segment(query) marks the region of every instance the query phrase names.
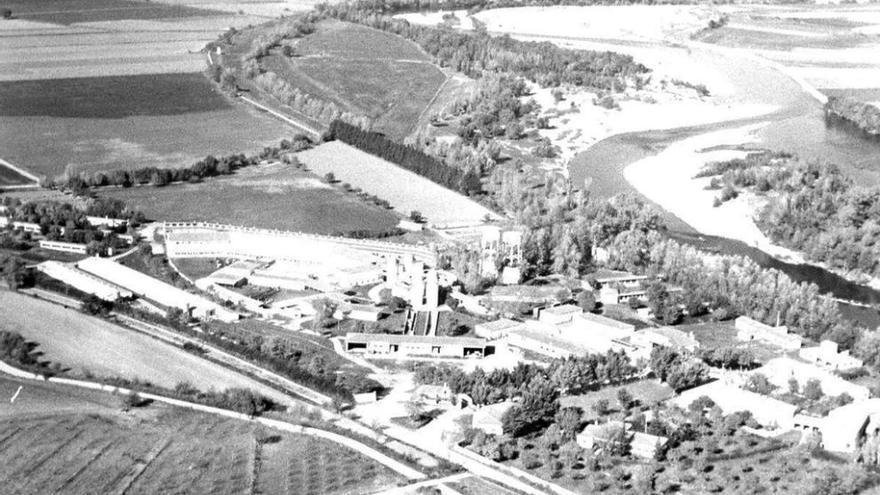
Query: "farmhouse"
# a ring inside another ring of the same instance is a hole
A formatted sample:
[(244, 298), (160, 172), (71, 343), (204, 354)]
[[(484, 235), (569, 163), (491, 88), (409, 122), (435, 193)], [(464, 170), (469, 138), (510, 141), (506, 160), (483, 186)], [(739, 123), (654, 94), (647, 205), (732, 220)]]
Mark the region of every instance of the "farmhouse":
[(105, 301), (115, 301), (121, 299), (131, 298), (134, 295), (129, 291), (117, 286), (76, 268), (72, 265), (62, 263), (54, 261), (47, 261), (37, 265), (36, 269), (50, 277), (60, 281), (84, 293), (93, 295)]
[(790, 379), (794, 378), (803, 386), (808, 380), (818, 380), (825, 395), (836, 396), (845, 393), (857, 401), (864, 400), (870, 396), (870, 392), (867, 387), (851, 383), (830, 372), (811, 364), (787, 357), (780, 357), (769, 360), (764, 366), (748, 372), (752, 374), (761, 374), (767, 377), (770, 382), (777, 387), (785, 389)]
[(508, 401), (497, 403), (484, 406), (474, 412), (472, 420), (472, 428), (480, 430), (487, 434), (498, 435), (503, 435), (503, 418), (505, 413), (515, 406), (515, 403)]
[(772, 327), (745, 316), (740, 316), (735, 321), (735, 327), (737, 331), (737, 339), (741, 341), (751, 341), (756, 340), (776, 346), (786, 350), (796, 350), (800, 348), (802, 344), (802, 338), (795, 334), (789, 334), (786, 326), (780, 326)]
[(347, 333), (345, 340), (345, 347), (346, 351), (393, 357), (403, 357), (426, 356), (455, 358), (480, 357), (494, 353), (495, 346), (487, 344), (486, 340), (479, 338), (457, 337), (441, 337), (417, 335)]
[(166, 307), (179, 309), (190, 314), (194, 317), (207, 320), (214, 319), (227, 322), (239, 320), (239, 315), (213, 302), (170, 285), (108, 259), (92, 257), (78, 262), (76, 266), (80, 269), (115, 285), (125, 288), (135, 295), (148, 299)]
[(829, 340), (823, 340), (818, 346), (801, 348), (799, 351), (799, 356), (806, 361), (824, 368), (834, 370), (840, 370), (858, 368), (864, 365), (862, 360), (850, 355), (850, 351), (844, 351), (838, 352), (838, 344)]
[(54, 251), (65, 252), (76, 254), (87, 254), (87, 245), (83, 244), (66, 242), (40, 240), (39, 243), (40, 248)]

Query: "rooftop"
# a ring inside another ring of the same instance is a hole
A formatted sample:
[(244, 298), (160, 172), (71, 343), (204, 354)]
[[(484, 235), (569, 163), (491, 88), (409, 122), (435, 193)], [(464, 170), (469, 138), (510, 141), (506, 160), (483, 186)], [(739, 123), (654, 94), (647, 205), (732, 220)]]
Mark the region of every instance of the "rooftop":
[(592, 313), (584, 312), (578, 317), (581, 319), (588, 322), (613, 327), (620, 330), (631, 331), (635, 328), (633, 325), (610, 318)]
[(372, 342), (405, 343), (441, 345), (459, 345), (473, 347), (485, 347), (487, 343), (486, 339), (471, 337), (443, 337), (391, 334), (372, 334), (351, 332), (346, 335), (346, 342), (361, 342), (365, 343)]
[(489, 322), (481, 323), (477, 325), (489, 331), (498, 331), (516, 327), (522, 325), (522, 323), (517, 321), (504, 318)]
[(599, 284), (628, 280), (645, 280), (649, 277), (642, 275), (637, 275), (624, 271), (601, 269), (593, 273), (592, 275)]
[(541, 312), (542, 314), (563, 315), (576, 314), (583, 313), (583, 309), (578, 306), (570, 304), (555, 306), (543, 309)]

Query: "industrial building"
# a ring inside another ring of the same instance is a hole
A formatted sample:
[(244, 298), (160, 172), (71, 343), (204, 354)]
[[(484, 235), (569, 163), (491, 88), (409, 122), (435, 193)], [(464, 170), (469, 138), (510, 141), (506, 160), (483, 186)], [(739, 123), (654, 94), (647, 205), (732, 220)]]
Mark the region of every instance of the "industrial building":
[(345, 349), (349, 352), (355, 352), (392, 357), (405, 357), (426, 356), (456, 358), (475, 357), (482, 357), (494, 353), (495, 346), (487, 343), (486, 339), (463, 337), (443, 337), (412, 335), (385, 334), (347, 333), (345, 340)]
[(77, 268), (71, 264), (67, 264), (55, 261), (46, 261), (37, 265), (36, 269), (41, 272), (52, 278), (60, 281), (84, 293), (93, 295), (105, 301), (114, 301), (133, 297), (133, 294), (129, 291), (92, 275)]
[(83, 244), (66, 242), (40, 240), (38, 244), (40, 248), (48, 250), (78, 254), (87, 254), (87, 245)]
[(177, 308), (197, 318), (207, 320), (216, 319), (221, 321), (230, 322), (238, 320), (240, 315), (223, 307), (209, 300), (182, 290), (142, 273), (108, 259), (89, 257), (75, 264), (78, 268), (110, 283), (127, 289), (136, 296), (144, 298), (169, 308)]

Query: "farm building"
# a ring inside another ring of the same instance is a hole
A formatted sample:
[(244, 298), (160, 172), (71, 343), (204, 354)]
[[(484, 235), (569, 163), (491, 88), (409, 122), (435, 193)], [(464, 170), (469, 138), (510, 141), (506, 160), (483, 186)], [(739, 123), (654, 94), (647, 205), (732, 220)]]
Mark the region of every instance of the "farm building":
[(830, 412), (827, 417), (822, 419), (820, 429), (822, 436), (822, 443), (824, 448), (831, 451), (852, 453), (867, 441), (872, 440), (876, 441), (880, 433), (880, 399), (874, 398), (845, 405)]
[(592, 277), (600, 288), (610, 284), (614, 284), (625, 287), (634, 288), (640, 287), (649, 277), (642, 275), (636, 275), (623, 271), (601, 269), (592, 274)]
[(773, 345), (786, 350), (796, 350), (800, 348), (802, 344), (802, 338), (798, 335), (788, 333), (787, 326), (778, 326), (774, 327), (767, 325), (745, 316), (740, 316), (735, 321), (735, 327), (737, 331), (737, 339), (741, 341), (751, 341), (755, 340)]
[(505, 413), (515, 406), (515, 403), (508, 401), (487, 405), (480, 408), (474, 412), (472, 420), (472, 428), (480, 430), (487, 434), (498, 435), (503, 435), (503, 418)]
[(87, 255), (87, 245), (83, 244), (66, 242), (41, 240), (39, 243), (40, 248), (55, 251)]
[(113, 228), (115, 228), (127, 225), (127, 220), (123, 219), (118, 219), (105, 217), (87, 216), (86, 218), (89, 223), (94, 226), (103, 226)]
[(16, 221), (12, 223), (14, 229), (35, 234), (41, 234), (42, 232), (41, 228), (39, 224), (26, 222)]
[(688, 333), (671, 327), (661, 327), (659, 328), (648, 328), (637, 331), (630, 337), (630, 342), (635, 345), (643, 348), (649, 350), (655, 347), (667, 347), (692, 352), (699, 347), (699, 343), (694, 337), (692, 332)]
[(501, 319), (475, 325), (475, 332), (477, 336), (490, 340), (494, 340), (508, 336), (509, 330), (522, 326), (523, 323), (508, 319), (503, 318)]
[(539, 321), (553, 325), (559, 325), (565, 323), (571, 322), (574, 316), (583, 313), (583, 309), (575, 305), (568, 304), (541, 309), (538, 314)]
[(868, 399), (870, 395), (869, 389), (865, 386), (853, 384), (834, 374), (809, 363), (786, 357), (780, 357), (769, 360), (764, 366), (748, 372), (752, 374), (763, 374), (774, 386), (784, 389), (788, 387), (789, 380), (795, 378), (802, 387), (808, 380), (818, 380), (825, 395), (836, 396), (845, 393), (857, 401)]
[(182, 290), (111, 260), (94, 257), (90, 257), (78, 262), (76, 266), (80, 269), (102, 279), (131, 291), (134, 295), (148, 299), (168, 308), (176, 308), (189, 313), (194, 317), (202, 319), (215, 319), (227, 322), (239, 320), (239, 314), (228, 310), (220, 305), (206, 299)]
[(654, 459), (657, 453), (669, 440), (665, 437), (652, 435), (645, 433), (632, 431), (630, 425), (621, 421), (610, 421), (606, 423), (587, 425), (582, 432), (575, 437), (578, 445), (585, 449), (603, 448), (613, 443), (628, 443), (629, 452), (634, 456), (645, 459)]
[(121, 299), (131, 298), (134, 295), (129, 291), (105, 281), (88, 273), (78, 269), (72, 265), (62, 263), (54, 261), (47, 261), (37, 265), (36, 269), (50, 277), (60, 281), (84, 293), (93, 295), (105, 301), (115, 301)]
[(494, 353), (495, 346), (487, 344), (486, 340), (479, 338), (457, 337), (439, 337), (418, 335), (347, 333), (345, 340), (345, 351), (395, 357), (426, 356), (457, 358), (472, 357), (480, 357)]
[(803, 359), (811, 363), (824, 368), (834, 370), (841, 370), (858, 368), (864, 365), (862, 360), (850, 355), (850, 351), (844, 351), (838, 352), (838, 343), (828, 340), (823, 340), (818, 346), (801, 348), (798, 355)]

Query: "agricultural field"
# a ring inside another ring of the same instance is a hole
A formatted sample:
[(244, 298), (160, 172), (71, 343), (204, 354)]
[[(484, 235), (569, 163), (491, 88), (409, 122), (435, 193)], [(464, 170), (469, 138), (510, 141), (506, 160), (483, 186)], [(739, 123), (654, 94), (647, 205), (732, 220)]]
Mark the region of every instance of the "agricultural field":
[(54, 177), (68, 170), (77, 172), (148, 166), (171, 167), (188, 166), (210, 154), (217, 156), (241, 152), (252, 153), (293, 134), (293, 130), (273, 119), (248, 108), (230, 103), (200, 74), (151, 75), (7, 82), (0, 83), (0, 146), (3, 150), (3, 158), (38, 175)]
[(0, 395), (11, 396), (20, 384), (24, 389), (12, 406), (5, 399), (0, 407), (0, 417), (5, 418), (0, 427), (0, 476), (8, 493), (32, 494), (53, 493), (87, 494), (98, 493), (184, 493), (345, 494), (370, 492), (395, 485), (399, 478), (385, 468), (355, 452), (331, 442), (306, 436), (279, 432), (249, 423), (155, 404), (122, 412), (118, 396), (73, 390), (46, 384), (0, 379)]
[(497, 218), (491, 211), (468, 197), (441, 186), (423, 177), (339, 141), (332, 141), (303, 152), (298, 155), (301, 162), (318, 175), (333, 173), (337, 179), (386, 200), (401, 214), (407, 215), (412, 211), (420, 211), (429, 223), (437, 228), (481, 224), (486, 217)]
[(401, 140), (413, 131), (424, 109), (432, 100), (446, 79), (446, 75), (413, 43), (396, 36), (366, 27), (337, 21), (321, 21), (316, 32), (297, 41), (294, 45), (294, 57), (284, 56), (279, 48), (261, 60), (261, 64), (301, 91), (325, 101), (331, 101), (344, 111), (365, 115), (375, 120), (374, 128), (396, 140)]
[(73, 376), (119, 377), (144, 380), (163, 387), (173, 387), (182, 381), (202, 390), (224, 390), (231, 387), (249, 388), (283, 404), (293, 403), (289, 397), (255, 381), (180, 349), (138, 333), (60, 306), (24, 295), (7, 291), (0, 291), (0, 330), (18, 332), (28, 340), (37, 342), (45, 360), (63, 365)]
[(395, 227), (400, 219), (393, 213), (324, 183), (314, 175), (280, 163), (272, 165), (258, 166), (241, 169), (233, 176), (212, 179), (208, 182), (196, 184), (176, 184), (160, 188), (148, 187), (121, 189), (104, 188), (100, 191), (100, 195), (124, 200), (130, 207), (142, 210), (149, 218), (157, 220), (196, 220), (312, 233), (329, 234), (359, 230), (384, 231)]

